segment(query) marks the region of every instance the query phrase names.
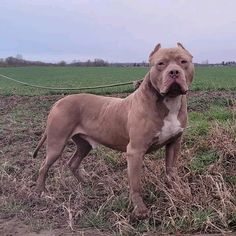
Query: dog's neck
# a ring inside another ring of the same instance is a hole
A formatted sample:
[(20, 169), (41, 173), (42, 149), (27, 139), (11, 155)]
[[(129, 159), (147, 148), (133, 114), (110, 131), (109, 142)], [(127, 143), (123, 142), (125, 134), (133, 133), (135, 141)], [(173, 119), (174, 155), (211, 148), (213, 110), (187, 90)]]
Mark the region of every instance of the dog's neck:
[(158, 101), (163, 100), (164, 98), (159, 92), (152, 84), (150, 78), (150, 72), (148, 72), (144, 78), (142, 82), (137, 90), (143, 94), (149, 97), (153, 98)]

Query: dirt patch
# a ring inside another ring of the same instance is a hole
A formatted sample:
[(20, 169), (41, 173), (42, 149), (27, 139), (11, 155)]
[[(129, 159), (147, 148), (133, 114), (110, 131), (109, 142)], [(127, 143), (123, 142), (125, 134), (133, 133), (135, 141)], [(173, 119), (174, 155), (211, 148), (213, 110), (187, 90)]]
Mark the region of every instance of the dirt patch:
[(223, 91), (190, 91), (188, 94), (188, 103), (189, 111), (204, 111), (208, 109), (212, 105), (216, 105), (228, 107), (231, 106), (235, 106), (236, 102), (236, 92), (232, 91), (227, 91), (229, 92)]
[(68, 235), (73, 236), (106, 236), (111, 234), (100, 232), (98, 231), (100, 230), (91, 230), (87, 229), (83, 230), (75, 230), (74, 232), (70, 230), (62, 229), (41, 230), (36, 232), (32, 232), (32, 228), (22, 222), (18, 219), (14, 218), (9, 220), (4, 219), (0, 219), (0, 235), (5, 236), (64, 236)]
[(50, 231), (43, 231), (36, 233), (37, 232), (32, 232), (30, 228), (26, 225), (21, 222), (15, 218), (8, 220), (4, 219), (0, 219), (0, 234), (4, 236), (16, 235), (17, 236), (34, 236), (38, 235), (40, 236), (44, 235), (47, 236), (52, 235)]

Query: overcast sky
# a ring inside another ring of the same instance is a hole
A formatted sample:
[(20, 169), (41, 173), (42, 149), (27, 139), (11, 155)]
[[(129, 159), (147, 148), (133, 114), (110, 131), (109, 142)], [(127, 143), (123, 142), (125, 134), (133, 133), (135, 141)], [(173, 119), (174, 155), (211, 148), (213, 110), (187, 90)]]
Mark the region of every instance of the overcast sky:
[(69, 62), (73, 60), (83, 60), (101, 58), (109, 61), (130, 62), (148, 60), (148, 55), (159, 41), (163, 47), (174, 47), (177, 42), (182, 42), (187, 49), (193, 54), (195, 62), (201, 62), (207, 59), (211, 62), (216, 62), (236, 60), (236, 0), (231, 0), (0, 0), (0, 58), (21, 54), (25, 59), (51, 61), (65, 60)]

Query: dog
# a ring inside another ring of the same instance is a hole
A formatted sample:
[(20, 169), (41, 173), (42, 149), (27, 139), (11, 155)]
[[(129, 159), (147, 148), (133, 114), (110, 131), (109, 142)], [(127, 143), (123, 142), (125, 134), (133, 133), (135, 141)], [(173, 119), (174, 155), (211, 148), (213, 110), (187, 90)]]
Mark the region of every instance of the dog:
[(193, 80), (194, 74), (194, 66), (192, 62), (192, 56), (189, 52), (181, 43), (177, 43), (177, 46), (173, 48), (162, 48), (158, 43), (149, 56), (150, 69), (135, 91), (125, 98), (117, 98), (93, 95), (87, 93), (66, 96), (55, 103), (49, 114), (45, 131), (39, 143), (34, 152), (34, 158), (42, 145), (47, 139), (46, 148), (46, 157), (40, 168), (35, 190), (40, 194), (45, 190), (45, 182), (47, 173), (50, 167), (61, 155), (69, 138), (77, 145), (76, 151), (67, 163), (69, 168), (73, 174), (78, 180), (82, 180), (83, 177), (79, 168), (82, 161), (91, 150), (100, 144), (115, 150), (126, 152), (129, 185), (130, 189), (130, 198), (134, 207), (133, 214), (140, 219), (148, 217), (148, 210), (141, 196), (141, 172), (144, 155), (149, 152), (153, 151), (165, 146), (166, 150), (166, 175), (170, 181), (174, 181), (177, 176), (176, 163), (180, 152), (181, 140), (182, 135), (187, 122), (187, 101), (186, 94)]

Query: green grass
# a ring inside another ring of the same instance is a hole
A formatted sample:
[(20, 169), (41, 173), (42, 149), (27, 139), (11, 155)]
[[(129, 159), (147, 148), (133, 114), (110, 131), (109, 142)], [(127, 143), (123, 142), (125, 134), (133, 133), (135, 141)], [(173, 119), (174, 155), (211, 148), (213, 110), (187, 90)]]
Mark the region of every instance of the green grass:
[(213, 151), (203, 151), (205, 152), (197, 153), (197, 154), (193, 159), (191, 163), (190, 168), (191, 170), (198, 174), (202, 174), (206, 171), (208, 167), (219, 159), (217, 152)]
[[(23, 67), (19, 68), (0, 68), (0, 73), (24, 82), (30, 83), (30, 84), (46, 86), (51, 87), (66, 87), (73, 88), (78, 87), (102, 85), (115, 83), (120, 82), (124, 82), (131, 81), (142, 78), (145, 74), (147, 70), (146, 68), (123, 68), (107, 67), (103, 68), (99, 67), (90, 68), (81, 67), (83, 68), (75, 67)], [(68, 93), (68, 91), (56, 91), (46, 90), (28, 87), (19, 85), (12, 81), (7, 81), (6, 79), (0, 78), (0, 94), (7, 95), (17, 94), (18, 95), (35, 95), (52, 94), (59, 93), (63, 92)], [(130, 91), (132, 88), (132, 86), (124, 86), (115, 88), (99, 89), (94, 90), (91, 92), (101, 93)], [(72, 91), (73, 93), (76, 91)]]
[(195, 82), (194, 80), (193, 86), (193, 90), (235, 90), (236, 88), (236, 67), (196, 67)]
[[(92, 86), (108, 84), (131, 81), (143, 78), (149, 69), (147, 68), (106, 67), (30, 67), (14, 67), (10, 68), (0, 68), (0, 73), (18, 80), (32, 84), (37, 85), (53, 87), (67, 87), (72, 88), (88, 86)], [(236, 67), (196, 67), (195, 79), (191, 89), (195, 90), (236, 90)], [(39, 89), (23, 86), (12, 81), (9, 81), (1, 77), (0, 80), (0, 94), (5, 95), (37, 95), (65, 93), (74, 93), (79, 91), (56, 91)], [(90, 90), (90, 92), (97, 93), (118, 93), (132, 91), (134, 87), (131, 85), (118, 87), (102, 89)]]
[[(223, 129), (226, 127), (231, 126), (230, 124), (234, 123), (235, 118), (235, 113), (233, 109), (231, 109), (232, 105), (228, 104), (228, 106), (223, 105), (218, 97), (216, 104), (214, 100), (210, 103), (210, 107), (205, 109), (200, 112), (196, 111), (189, 112), (189, 126), (185, 135), (184, 140), (186, 147), (194, 149), (193, 157), (190, 163), (190, 169), (196, 174), (204, 174), (210, 165), (214, 164), (219, 160), (220, 156), (221, 148), (214, 149), (213, 144), (209, 145), (209, 140), (215, 138), (212, 135), (216, 123)], [(227, 180), (230, 182), (234, 182), (235, 178), (232, 176)], [(194, 98), (194, 108), (198, 99)], [(232, 126), (232, 134), (234, 132)], [(201, 101), (202, 97), (198, 100)]]
[(203, 113), (192, 111), (189, 115), (189, 124), (186, 132), (184, 137), (186, 146), (190, 147), (194, 145), (199, 137), (206, 137), (209, 131), (209, 125), (210, 125), (206, 118), (205, 114)]
[(90, 211), (86, 212), (86, 216), (81, 220), (78, 222), (77, 223), (82, 227), (87, 228), (92, 227), (101, 229), (105, 228), (109, 228), (110, 227), (109, 223), (103, 214), (92, 210), (88, 210)]

